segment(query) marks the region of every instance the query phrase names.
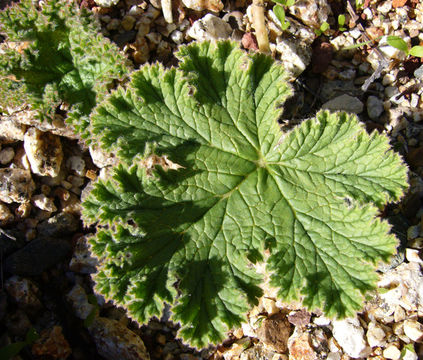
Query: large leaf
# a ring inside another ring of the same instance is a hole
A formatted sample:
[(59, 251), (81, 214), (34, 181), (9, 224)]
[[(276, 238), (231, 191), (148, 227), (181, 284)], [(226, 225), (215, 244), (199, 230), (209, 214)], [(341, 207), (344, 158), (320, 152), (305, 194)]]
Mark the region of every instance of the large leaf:
[(322, 308), (330, 316), (345, 317), (361, 307), (362, 294), (376, 285), (375, 264), (380, 260), (386, 261), (395, 250), (396, 240), (389, 232), (389, 224), (377, 218), (378, 206), (400, 198), (407, 185), (405, 168), (397, 154), (390, 150), (387, 137), (375, 133), (368, 135), (354, 116), (322, 112), (283, 137), (277, 122), (282, 103), (290, 93), (280, 64), (261, 54), (246, 54), (231, 42), (206, 43), (181, 47), (178, 56), (181, 60), (179, 69), (164, 70), (160, 65), (145, 66), (135, 73), (127, 90), (119, 89), (97, 108), (93, 117), (93, 130), (107, 149), (115, 146), (126, 165), (119, 165), (111, 180), (98, 182), (85, 202), (84, 216), (87, 222), (99, 222), (101, 229), (91, 241), (93, 251), (102, 261), (95, 279), (98, 291), (128, 309), (133, 318), (143, 323), (153, 316), (160, 316), (165, 301), (172, 306), (174, 320), (181, 323), (180, 336), (194, 346), (202, 347), (220, 341), (227, 330), (240, 324), (248, 310), (261, 294), (262, 277), (255, 270), (254, 264), (265, 262), (272, 286), (279, 288), (279, 296), (286, 301), (302, 296), (304, 305), (311, 309)]
[[(16, 79), (18, 86), (24, 84), (30, 96), (27, 100), (37, 109), (42, 118), (53, 118), (57, 106), (64, 103), (68, 108), (68, 121), (87, 137), (88, 116), (93, 108), (107, 93), (114, 80), (122, 78), (127, 74), (129, 67), (124, 56), (117, 47), (99, 33), (99, 26), (87, 10), (77, 8), (73, 1), (63, 0), (47, 0), (40, 5), (32, 0), (21, 0), (19, 4), (14, 4), (0, 13), (0, 31), (6, 35), (8, 42), (2, 45), (0, 63), (0, 75)], [(3, 81), (0, 85), (0, 91), (6, 87)]]

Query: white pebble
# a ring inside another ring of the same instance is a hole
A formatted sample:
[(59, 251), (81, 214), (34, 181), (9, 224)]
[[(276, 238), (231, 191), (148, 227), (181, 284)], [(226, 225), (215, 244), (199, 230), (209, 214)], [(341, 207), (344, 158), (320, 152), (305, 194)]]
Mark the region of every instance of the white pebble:
[(133, 5), (128, 12), (128, 14), (134, 16), (138, 16), (143, 14), (143, 10), (139, 7), (137, 5)]
[(380, 346), (384, 346), (386, 344), (385, 337), (386, 335), (384, 331), (381, 326), (380, 327), (377, 323), (371, 322), (370, 322), (368, 326), (368, 329), (366, 334), (368, 343), (372, 347)]
[(420, 257), (419, 254), (419, 250), (416, 249), (406, 248), (405, 254), (406, 258), (409, 262), (412, 262), (423, 263), (423, 261)]
[(182, 32), (178, 30), (176, 30), (171, 33), (170, 37), (172, 41), (179, 45), (179, 44), (183, 43), (184, 39), (184, 36)]
[(389, 73), (385, 74), (382, 80), (382, 84), (385, 86), (392, 84), (396, 79), (396, 78), (393, 74)]
[(420, 98), (418, 94), (414, 93), (412, 93), (411, 96), (410, 106), (413, 108), (417, 108)]
[(330, 325), (331, 321), (330, 319), (324, 316), (320, 316), (315, 318), (314, 317), (313, 323), (319, 326), (326, 326)]
[(357, 40), (357, 39), (361, 37), (362, 35), (361, 31), (357, 29), (353, 29), (355, 30), (351, 30), (349, 33), (351, 36), (352, 37)]
[(45, 211), (52, 212), (57, 211), (57, 209), (52, 199), (47, 197), (43, 194), (38, 194), (40, 195), (34, 195), (31, 199), (33, 204), (40, 209)]
[(212, 14), (208, 14), (195, 22), (188, 31), (187, 33), (190, 37), (199, 41), (225, 39), (229, 38), (232, 31), (232, 29), (229, 24), (224, 21), (220, 18)]
[(391, 1), (384, 1), (382, 4), (377, 7), (377, 11), (382, 14), (385, 15), (391, 10), (392, 6), (392, 5)]
[(80, 156), (70, 156), (67, 161), (66, 164), (68, 168), (74, 171), (80, 176), (84, 176), (85, 172), (85, 163), (84, 159)]
[(383, 356), (387, 359), (396, 360), (400, 359), (401, 353), (399, 349), (394, 345), (389, 345), (383, 352)]
[(333, 321), (333, 333), (334, 337), (345, 353), (354, 358), (365, 357), (370, 354), (371, 350), (367, 345), (367, 343), (364, 337), (364, 331), (360, 324), (359, 320), (356, 318), (348, 318), (346, 319)]
[(367, 15), (366, 16), (366, 19), (369, 20), (370, 20), (374, 17), (373, 16), (371, 9), (368, 7), (367, 7), (363, 10), (363, 14)]
[(404, 323), (404, 332), (407, 337), (414, 341), (419, 342), (423, 340), (423, 327), (420, 323), (415, 320), (405, 320)]
[(402, 360), (418, 360), (418, 356), (414, 350), (410, 350), (409, 348), (405, 347), (403, 349), (403, 353)]

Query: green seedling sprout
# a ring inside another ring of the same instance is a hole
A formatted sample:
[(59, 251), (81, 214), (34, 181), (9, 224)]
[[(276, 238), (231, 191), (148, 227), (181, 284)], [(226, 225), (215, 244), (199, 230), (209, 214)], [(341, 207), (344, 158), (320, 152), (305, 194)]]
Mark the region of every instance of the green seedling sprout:
[[(387, 36), (386, 40), (387, 44), (399, 50), (404, 52), (408, 56), (423, 57), (423, 46), (417, 45), (419, 46), (414, 46), (410, 48), (404, 40), (397, 36)], [(343, 50), (349, 50), (357, 48), (374, 42), (382, 38), (384, 36), (379, 36), (375, 38), (367, 41), (362, 42), (343, 48)]]
[(274, 0), (274, 2), (278, 4), (273, 7), (273, 11), (276, 16), (280, 22), (282, 30), (286, 30), (290, 27), (290, 22), (286, 20), (285, 7), (289, 7), (293, 5), (295, 2), (295, 0)]
[(39, 337), (38, 333), (37, 332), (34, 328), (30, 328), (32, 329), (29, 329), (23, 341), (16, 342), (5, 346), (0, 349), (0, 359), (2, 360), (6, 360), (11, 359), (18, 355), (22, 350), (25, 346), (28, 346), (33, 344)]
[(410, 55), (417, 57), (423, 57), (423, 46), (417, 45), (419, 46), (414, 46), (410, 48), (409, 47), (408, 45), (404, 40), (397, 36), (388, 36), (387, 39), (387, 43), (391, 46), (399, 50), (404, 52), (407, 56)]
[(315, 29), (314, 31), (317, 36), (320, 36), (327, 31), (330, 27), (329, 23), (325, 22), (323, 22), (320, 27), (319, 29)]
[(340, 14), (338, 17), (338, 27), (340, 31), (345, 31), (347, 30), (345, 26), (345, 23), (346, 19), (344, 14)]

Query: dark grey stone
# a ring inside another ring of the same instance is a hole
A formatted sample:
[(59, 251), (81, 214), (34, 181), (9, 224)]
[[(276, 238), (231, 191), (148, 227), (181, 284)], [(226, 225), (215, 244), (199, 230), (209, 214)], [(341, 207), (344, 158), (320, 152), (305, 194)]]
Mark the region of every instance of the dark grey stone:
[(5, 272), (16, 275), (27, 276), (36, 276), (41, 274), (42, 272), (63, 260), (71, 251), (71, 246), (67, 240), (56, 238), (37, 238), (30, 242), (26, 246), (15, 252), (5, 259), (4, 268)]
[(37, 227), (38, 234), (42, 237), (53, 237), (73, 234), (80, 229), (80, 220), (71, 214), (63, 212), (56, 215), (40, 223)]

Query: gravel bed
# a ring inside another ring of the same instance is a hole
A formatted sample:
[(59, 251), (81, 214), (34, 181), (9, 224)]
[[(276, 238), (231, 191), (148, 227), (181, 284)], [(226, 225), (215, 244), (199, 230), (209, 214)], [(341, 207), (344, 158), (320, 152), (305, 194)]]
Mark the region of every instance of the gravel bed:
[[(390, 222), (400, 244), (390, 264), (379, 267), (380, 279), (378, 291), (369, 294), (363, 310), (354, 318), (338, 321), (327, 319), (320, 313), (309, 313), (296, 303), (281, 303), (271, 289), (264, 289), (265, 295), (248, 315), (248, 322), (229, 334), (223, 344), (200, 351), (189, 348), (175, 338), (178, 326), (168, 321), (169, 314), (140, 327), (126, 316), (125, 312), (93, 293), (90, 274), (95, 272), (96, 260), (90, 257), (86, 239), (93, 229), (83, 228), (80, 218), (81, 200), (97, 177), (103, 176), (116, 161), (113, 154), (105, 154), (95, 147), (88, 147), (72, 133), (60, 116), (51, 124), (37, 122), (33, 111), (25, 106), (0, 115), (0, 237), (1, 284), (0, 291), (0, 347), (23, 340), (32, 328), (41, 336), (25, 348), (13, 359), (179, 359), (183, 360), (206, 359), (244, 360), (325, 359), (337, 360), (354, 358), (416, 360), (423, 357), (423, 275), (421, 270), (423, 242), (423, 105), (422, 91), (423, 59), (410, 56), (386, 44), (386, 35), (398, 35), (411, 46), (423, 43), (423, 3), (418, 0), (365, 0), (362, 8), (354, 10), (349, 1), (299, 0), (288, 11), (289, 28), (283, 32), (269, 2), (266, 12), (271, 52), (288, 70), (295, 93), (286, 103), (281, 125), (285, 130), (313, 115), (318, 109), (343, 110), (357, 114), (368, 130), (384, 132), (409, 167), (410, 189), (400, 203), (388, 205), (381, 215)], [(115, 41), (133, 62), (136, 68), (147, 62), (162, 62), (166, 67), (177, 64), (173, 54), (180, 44), (209, 39), (232, 39), (241, 43), (246, 50), (256, 51), (258, 47), (251, 21), (251, 1), (191, 0), (173, 1), (172, 23), (165, 21), (159, 0), (84, 0), (79, 4), (90, 9), (99, 17), (104, 35)], [(346, 31), (338, 30), (337, 19), (339, 14), (346, 14)], [(331, 28), (318, 37), (315, 31), (326, 20)], [(350, 50), (346, 47), (377, 38), (374, 42)]]

